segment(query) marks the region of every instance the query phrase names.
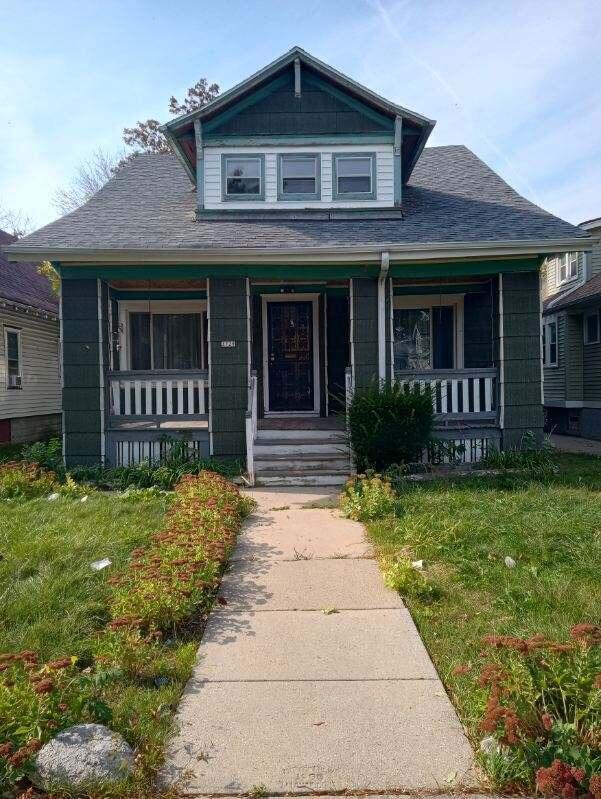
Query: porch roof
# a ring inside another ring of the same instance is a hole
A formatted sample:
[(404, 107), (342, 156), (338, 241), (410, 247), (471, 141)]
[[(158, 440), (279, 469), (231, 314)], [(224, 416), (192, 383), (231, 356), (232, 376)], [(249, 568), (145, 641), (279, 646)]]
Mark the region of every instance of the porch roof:
[(349, 215), (345, 218), (316, 220), (307, 218), (285, 219), (196, 219), (196, 196), (180, 163), (171, 155), (140, 155), (127, 165), (81, 208), (21, 239), (7, 249), (12, 259), (44, 258), (66, 262), (111, 260), (126, 263), (134, 256), (156, 263), (160, 257), (169, 255), (172, 262), (191, 263), (239, 256), (240, 261), (259, 260), (272, 251), (284, 262), (288, 253), (323, 255), (322, 264), (335, 251), (339, 257), (346, 253), (390, 250), (392, 259), (414, 250), (422, 252), (420, 258), (435, 257), (444, 247), (465, 256), (462, 248), (477, 251), (487, 244), (501, 253), (511, 245), (513, 254), (585, 248), (590, 239), (586, 232), (546, 212), (518, 194), (471, 151), (463, 146), (426, 147), (404, 192), (403, 218), (365, 218)]

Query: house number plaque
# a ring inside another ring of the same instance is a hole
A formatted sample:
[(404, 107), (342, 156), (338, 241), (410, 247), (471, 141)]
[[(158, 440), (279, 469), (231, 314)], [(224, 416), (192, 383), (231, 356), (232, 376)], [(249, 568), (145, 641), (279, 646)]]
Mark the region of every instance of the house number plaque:
[(236, 344), (235, 340), (227, 340), (223, 341), (223, 339), (220, 343), (221, 348), (235, 348)]

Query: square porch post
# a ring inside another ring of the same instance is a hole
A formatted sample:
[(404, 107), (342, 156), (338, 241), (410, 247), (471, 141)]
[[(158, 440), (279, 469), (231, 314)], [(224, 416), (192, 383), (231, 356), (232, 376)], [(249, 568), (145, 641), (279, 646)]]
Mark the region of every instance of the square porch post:
[[(378, 282), (377, 278), (351, 278), (350, 283), (351, 322), (350, 327), (351, 349), (351, 364), (353, 369), (354, 383), (356, 387), (366, 385), (379, 378), (379, 321)], [(384, 360), (386, 379), (388, 380), (392, 370), (391, 335), (391, 280), (387, 277), (385, 286), (384, 319)]]
[(105, 454), (105, 437), (104, 433), (106, 404), (105, 377), (108, 364), (108, 288), (106, 282), (94, 278), (61, 280), (62, 363), (63, 375), (63, 410), (64, 456), (67, 467), (78, 465), (92, 465), (104, 462)]
[(209, 352), (209, 421), (211, 454), (217, 457), (244, 457), (246, 452), (245, 418), (248, 398), (249, 362), (249, 327), (248, 282), (246, 278), (208, 278), (207, 283), (208, 334)]
[(540, 314), (540, 288), (538, 271), (516, 273), (501, 273), (498, 277), (498, 300), (497, 351), (499, 366), (499, 419), (502, 435), (502, 445), (504, 449), (521, 448), (526, 434), (532, 433), (537, 442), (542, 441), (543, 426)]

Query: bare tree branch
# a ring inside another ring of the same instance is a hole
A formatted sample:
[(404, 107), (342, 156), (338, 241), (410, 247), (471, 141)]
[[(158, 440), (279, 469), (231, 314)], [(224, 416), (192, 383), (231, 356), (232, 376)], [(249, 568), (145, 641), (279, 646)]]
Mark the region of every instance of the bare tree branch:
[(98, 192), (110, 178), (114, 176), (124, 161), (124, 153), (110, 154), (98, 148), (87, 161), (83, 162), (77, 169), (70, 183), (65, 187), (56, 191), (52, 200), (53, 205), (63, 214), (69, 213), (82, 205)]
[(4, 230), (17, 238), (20, 238), (32, 231), (34, 226), (31, 217), (21, 210), (15, 209), (4, 208), (0, 206), (0, 229)]

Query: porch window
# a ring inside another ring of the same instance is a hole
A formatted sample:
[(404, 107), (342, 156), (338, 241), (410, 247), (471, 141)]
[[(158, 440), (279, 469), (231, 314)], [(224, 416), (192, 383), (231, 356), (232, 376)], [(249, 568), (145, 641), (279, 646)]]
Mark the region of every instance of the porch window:
[(281, 154), (278, 159), (279, 173), (279, 199), (286, 200), (305, 200), (312, 199), (316, 200), (320, 198), (320, 155), (306, 154)]
[(261, 153), (257, 155), (222, 155), (223, 199), (248, 200), (264, 200), (264, 157)]
[(343, 200), (348, 199), (375, 199), (376, 194), (375, 189), (376, 159), (375, 153), (357, 153), (349, 154), (336, 152), (333, 156), (333, 199)]
[(16, 329), (5, 328), (5, 346), (7, 369), (7, 388), (22, 388), (22, 369), (21, 346), (21, 331)]
[(166, 369), (185, 370), (206, 368), (206, 339), (203, 328), (203, 313), (165, 313), (129, 312), (129, 323), (130, 366), (132, 370), (162, 370)]
[(458, 346), (458, 322), (461, 317), (462, 302), (456, 301), (451, 304), (433, 305), (418, 301), (414, 304), (401, 305), (406, 298), (395, 298), (395, 305), (393, 317), (393, 332), (394, 366), (395, 370), (409, 370), (422, 371), (434, 369), (447, 369), (461, 368), (462, 360), (460, 351), (462, 347)]
[(542, 333), (543, 333), (542, 343), (543, 357), (543, 365), (547, 367), (555, 367), (558, 365), (557, 350), (557, 321), (554, 319), (543, 323)]

